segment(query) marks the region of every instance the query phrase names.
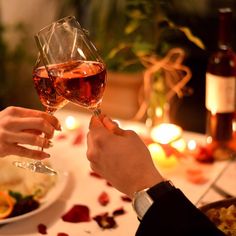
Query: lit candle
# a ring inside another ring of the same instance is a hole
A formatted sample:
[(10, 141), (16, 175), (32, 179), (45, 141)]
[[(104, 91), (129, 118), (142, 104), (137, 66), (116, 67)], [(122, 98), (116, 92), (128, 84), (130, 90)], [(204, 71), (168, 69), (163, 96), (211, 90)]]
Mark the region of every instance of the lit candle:
[(170, 145), (180, 152), (184, 152), (186, 148), (186, 143), (184, 139), (182, 138), (179, 139), (171, 143)]
[[(177, 153), (174, 149), (175, 149), (180, 152), (183, 152), (186, 148), (186, 143), (183, 138), (181, 138), (182, 133), (182, 129), (178, 126), (173, 124), (167, 123), (163, 123), (151, 129), (151, 138), (157, 143), (153, 143), (148, 146), (154, 162), (157, 166), (167, 167), (171, 167), (176, 165), (178, 162), (177, 158)], [(165, 151), (162, 146), (158, 144), (158, 143), (166, 145), (170, 145), (170, 149), (174, 148), (172, 154), (168, 155), (166, 155)]]
[(189, 140), (187, 144), (188, 150), (193, 151), (196, 149), (197, 145), (196, 141), (194, 140)]
[(172, 142), (180, 138), (182, 134), (182, 129), (178, 126), (173, 124), (167, 123), (163, 123), (159, 125), (154, 127), (151, 131), (151, 137), (155, 142), (163, 144), (167, 144)]
[(148, 148), (150, 152), (154, 163), (157, 168), (160, 167), (171, 167), (175, 166), (178, 162), (176, 157), (174, 155), (166, 156), (165, 152), (161, 146), (162, 145), (160, 145), (156, 143), (152, 143), (148, 145)]
[(65, 120), (65, 125), (68, 130), (74, 130), (78, 128), (79, 126), (79, 124), (77, 120), (72, 116), (67, 116)]

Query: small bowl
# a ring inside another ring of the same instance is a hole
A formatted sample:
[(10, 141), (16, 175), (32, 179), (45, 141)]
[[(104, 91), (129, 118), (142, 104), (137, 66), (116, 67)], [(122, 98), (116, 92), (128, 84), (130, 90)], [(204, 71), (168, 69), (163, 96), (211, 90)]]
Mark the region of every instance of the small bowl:
[[(234, 197), (235, 198), (230, 198), (214, 202), (207, 204), (199, 208), (203, 213), (207, 215), (207, 212), (212, 209), (217, 209), (215, 210), (225, 207), (223, 208), (227, 208), (232, 205), (236, 206), (236, 198)], [(231, 225), (229, 228), (229, 224), (227, 227), (227, 220), (225, 221), (218, 224), (220, 225), (216, 225), (217, 227), (225, 233), (225, 235), (230, 236), (236, 236), (236, 229), (234, 224), (233, 229)], [(217, 217), (216, 219), (218, 219), (218, 218), (217, 214), (214, 216), (214, 213), (213, 216), (214, 217)], [(228, 215), (226, 215), (226, 218), (230, 216)], [(227, 218), (231, 220), (232, 220), (231, 216), (230, 218)], [(215, 222), (217, 222), (216, 220)]]
[(226, 208), (230, 206), (231, 205), (235, 205), (236, 207), (236, 199), (234, 196), (233, 198), (229, 198), (227, 199), (221, 200), (214, 202), (204, 205), (199, 208), (203, 213), (205, 213), (209, 210), (213, 208), (216, 209), (223, 207), (227, 207)]

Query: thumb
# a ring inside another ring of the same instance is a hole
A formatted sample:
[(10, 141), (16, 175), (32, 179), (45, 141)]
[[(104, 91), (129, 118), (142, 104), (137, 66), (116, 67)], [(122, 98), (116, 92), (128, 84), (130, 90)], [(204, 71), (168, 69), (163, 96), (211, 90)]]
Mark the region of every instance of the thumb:
[(102, 124), (102, 120), (104, 116), (105, 115), (98, 115), (100, 116), (95, 115), (93, 116), (92, 117), (89, 124), (89, 130), (100, 127), (104, 127), (103, 122)]
[(124, 131), (124, 130), (121, 129), (116, 122), (112, 121), (109, 117), (105, 116), (102, 120), (104, 126), (109, 130), (118, 135), (123, 135)]

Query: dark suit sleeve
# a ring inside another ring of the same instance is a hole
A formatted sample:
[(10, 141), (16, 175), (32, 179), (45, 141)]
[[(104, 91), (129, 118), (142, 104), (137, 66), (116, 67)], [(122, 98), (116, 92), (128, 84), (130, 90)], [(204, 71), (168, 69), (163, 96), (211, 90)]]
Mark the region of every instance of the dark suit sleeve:
[(155, 201), (144, 216), (136, 233), (136, 236), (196, 236), (221, 236), (225, 235), (222, 231), (218, 230), (210, 220), (188, 200), (182, 192), (179, 189), (175, 189), (163, 195), (157, 200), (159, 201)]

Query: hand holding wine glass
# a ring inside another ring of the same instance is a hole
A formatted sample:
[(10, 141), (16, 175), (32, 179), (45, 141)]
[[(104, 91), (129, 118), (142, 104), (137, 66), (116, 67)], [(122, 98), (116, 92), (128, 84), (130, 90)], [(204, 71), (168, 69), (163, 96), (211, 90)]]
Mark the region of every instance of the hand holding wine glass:
[(106, 82), (106, 68), (101, 58), (98, 54), (96, 49), (78, 22), (74, 17), (70, 16), (59, 20), (44, 28), (40, 31), (38, 33), (35, 37), (40, 53), (49, 75), (53, 79), (55, 87), (58, 93), (66, 99), (78, 105), (91, 110), (97, 115), (101, 113), (100, 106)]

